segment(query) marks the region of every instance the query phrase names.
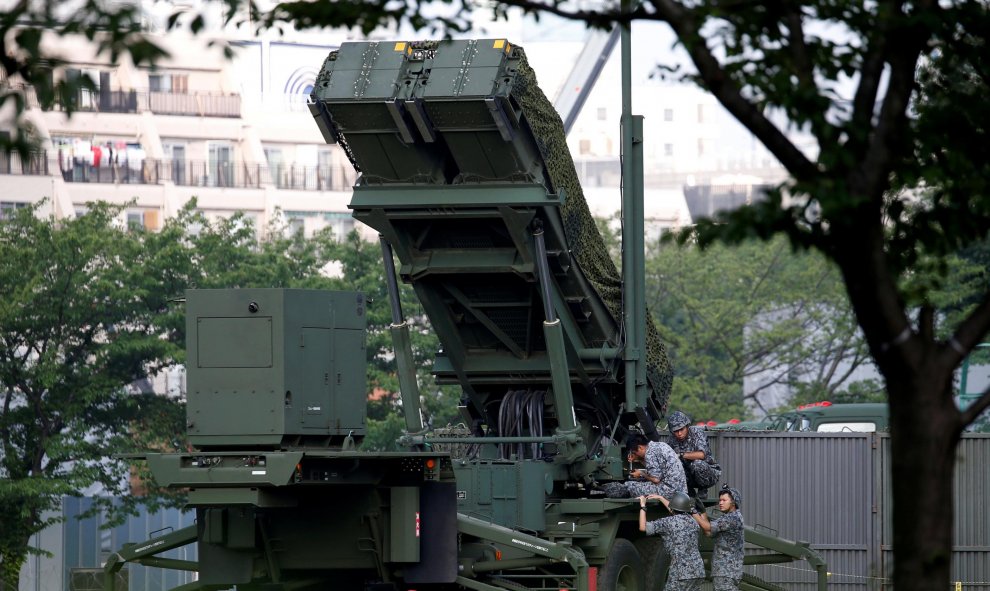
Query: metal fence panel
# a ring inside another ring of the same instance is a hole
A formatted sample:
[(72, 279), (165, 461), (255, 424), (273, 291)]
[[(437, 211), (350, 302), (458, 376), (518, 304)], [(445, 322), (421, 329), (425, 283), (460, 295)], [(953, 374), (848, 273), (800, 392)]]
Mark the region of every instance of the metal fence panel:
[[(723, 469), (723, 480), (739, 488), (744, 496), (743, 513), (747, 524), (765, 526), (786, 538), (808, 541), (825, 557), (831, 574), (829, 588), (868, 591), (893, 589), (889, 582), (892, 567), (891, 520), (890, 436), (886, 433), (808, 433), (722, 432), (713, 435), (713, 450)], [(952, 577), (967, 591), (990, 591), (990, 434), (964, 434), (958, 448), (955, 481), (955, 520)], [(815, 589), (807, 565), (788, 565), (748, 567), (746, 571), (794, 590)]]
[[(718, 434), (714, 452), (723, 470), (723, 480), (740, 489), (744, 499), (742, 511), (747, 524), (764, 527), (788, 539), (811, 542), (827, 561), (831, 572), (863, 576), (871, 574), (868, 548), (874, 525), (873, 514), (872, 435), (864, 433), (762, 433), (728, 432)], [(796, 590), (815, 589), (811, 569), (806, 564), (796, 563), (792, 565), (747, 567), (747, 572)], [(832, 583), (843, 589), (867, 589), (862, 580), (845, 577), (833, 577)]]

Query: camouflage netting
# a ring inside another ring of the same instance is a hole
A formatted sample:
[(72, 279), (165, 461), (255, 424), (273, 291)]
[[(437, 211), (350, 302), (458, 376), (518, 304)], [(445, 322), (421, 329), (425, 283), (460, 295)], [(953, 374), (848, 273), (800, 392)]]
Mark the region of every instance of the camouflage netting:
[[(592, 284), (615, 319), (622, 322), (622, 286), (620, 276), (610, 256), (588, 207), (566, 141), (566, 136), (560, 116), (539, 87), (534, 72), (523, 52), (512, 95), (520, 101), (533, 134), (538, 143), (554, 186), (558, 191), (563, 190), (566, 196), (561, 213), (569, 246), (585, 276)], [(666, 414), (673, 376), (672, 367), (649, 310), (647, 316), (647, 376), (662, 413)]]

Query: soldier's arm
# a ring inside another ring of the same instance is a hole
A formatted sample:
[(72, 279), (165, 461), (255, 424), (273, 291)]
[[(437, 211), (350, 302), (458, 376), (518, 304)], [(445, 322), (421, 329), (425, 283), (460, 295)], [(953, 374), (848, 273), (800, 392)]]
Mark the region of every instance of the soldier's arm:
[(641, 496), (639, 499), (640, 503), (639, 518), (639, 531), (646, 532), (647, 527), (646, 526), (647, 523), (646, 498)]
[(706, 536), (711, 537), (712, 535), (712, 526), (710, 521), (709, 521), (705, 512), (697, 511), (691, 514), (692, 516), (699, 525), (704, 532)]
[(658, 494), (651, 494), (645, 498), (652, 499), (657, 499), (661, 501), (665, 507), (669, 510), (669, 500), (663, 496)]
[(709, 451), (706, 435), (700, 431), (692, 431), (690, 434), (691, 439), (697, 449), (687, 452), (679, 453), (679, 459), (692, 461), (697, 460), (704, 460), (707, 458)]

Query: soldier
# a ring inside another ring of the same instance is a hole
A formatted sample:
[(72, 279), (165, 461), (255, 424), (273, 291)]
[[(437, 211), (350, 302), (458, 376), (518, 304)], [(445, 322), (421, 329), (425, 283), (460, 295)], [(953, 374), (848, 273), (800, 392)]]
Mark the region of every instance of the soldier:
[(706, 498), (709, 487), (715, 484), (721, 476), (721, 470), (711, 453), (707, 438), (703, 428), (695, 426), (689, 426), (691, 420), (686, 414), (680, 411), (675, 411), (668, 417), (668, 427), (672, 437), (670, 446), (683, 464), (687, 480), (688, 492), (692, 496), (696, 494), (700, 498)]
[(632, 469), (629, 475), (633, 480), (620, 483), (609, 483), (602, 488), (609, 497), (631, 497), (655, 494), (670, 497), (677, 492), (687, 492), (686, 479), (683, 468), (676, 455), (668, 444), (660, 442), (651, 442), (643, 434), (631, 434), (627, 440), (628, 461), (642, 463), (646, 469)]
[[(677, 492), (669, 500), (658, 494), (640, 498), (639, 530), (649, 535), (660, 535), (670, 559), (670, 565), (664, 591), (693, 591), (699, 589), (705, 574), (704, 566), (699, 549), (698, 540), (699, 523), (688, 514), (697, 514), (693, 500), (683, 492)], [(646, 515), (646, 498), (658, 498), (674, 515), (647, 522)]]
[(711, 572), (713, 579), (714, 591), (737, 591), (743, 572), (744, 541), (743, 518), (740, 510), (741, 496), (737, 489), (724, 485), (719, 495), (719, 509), (724, 515), (710, 522), (704, 513), (693, 515), (706, 535), (714, 538), (715, 547), (711, 563)]

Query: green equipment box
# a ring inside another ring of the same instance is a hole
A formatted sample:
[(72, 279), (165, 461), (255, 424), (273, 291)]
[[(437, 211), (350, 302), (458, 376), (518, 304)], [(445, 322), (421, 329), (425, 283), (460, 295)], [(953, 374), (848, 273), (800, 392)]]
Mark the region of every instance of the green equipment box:
[(326, 443), (364, 435), (366, 410), (365, 345), (365, 298), (361, 293), (271, 289), (243, 289), (239, 290), (191, 290), (187, 292), (187, 423), (190, 442), (200, 449), (239, 446), (270, 448)]

